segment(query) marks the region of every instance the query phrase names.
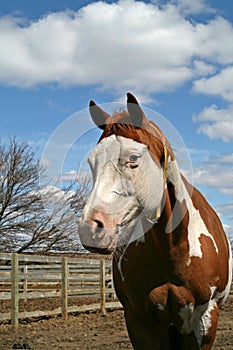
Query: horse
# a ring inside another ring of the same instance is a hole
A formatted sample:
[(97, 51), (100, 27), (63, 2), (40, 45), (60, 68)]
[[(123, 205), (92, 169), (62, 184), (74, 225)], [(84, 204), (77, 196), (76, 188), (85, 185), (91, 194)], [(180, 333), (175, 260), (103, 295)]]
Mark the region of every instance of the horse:
[(93, 187), (82, 213), (78, 229), (82, 245), (90, 252), (113, 255), (113, 276), (116, 293), (123, 307), (129, 338), (135, 350), (207, 350), (211, 349), (215, 339), (220, 308), (229, 294), (232, 276), (232, 262), (230, 246), (218, 216), (203, 196), (181, 173), (173, 149), (161, 129), (154, 123), (148, 120), (138, 101), (131, 93), (127, 93), (127, 109), (110, 115), (91, 100), (89, 110), (94, 123), (102, 130), (102, 134), (96, 146), (90, 154), (88, 160), (93, 176)]

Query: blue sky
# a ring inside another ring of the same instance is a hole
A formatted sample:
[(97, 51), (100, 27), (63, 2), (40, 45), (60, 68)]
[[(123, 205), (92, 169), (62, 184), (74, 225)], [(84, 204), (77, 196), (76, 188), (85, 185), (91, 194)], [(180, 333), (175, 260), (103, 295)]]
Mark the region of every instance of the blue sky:
[[(57, 169), (55, 164), (61, 154), (66, 154), (62, 170), (64, 177), (71, 178), (75, 173), (77, 166), (95, 143), (100, 133), (96, 130), (86, 131), (92, 128), (86, 108), (91, 98), (100, 103), (120, 102), (124, 107), (126, 92), (131, 91), (143, 105), (158, 112), (171, 123), (184, 140), (192, 161), (193, 173), (193, 181), (217, 210), (228, 233), (233, 235), (233, 89), (233, 3), (228, 0), (206, 0), (139, 1), (129, 0), (96, 2), (92, 1), (54, 0), (48, 1), (0, 0), (0, 94), (1, 104), (0, 139), (5, 142), (11, 134), (30, 144), (40, 157), (48, 141), (55, 147), (53, 157), (50, 161), (50, 167)], [(65, 141), (69, 144), (64, 152)]]

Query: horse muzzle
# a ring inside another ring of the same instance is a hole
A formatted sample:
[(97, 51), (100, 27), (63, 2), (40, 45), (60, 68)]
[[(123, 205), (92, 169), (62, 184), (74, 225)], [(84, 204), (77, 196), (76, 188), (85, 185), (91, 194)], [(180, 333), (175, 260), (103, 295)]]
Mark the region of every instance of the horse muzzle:
[(81, 220), (78, 227), (78, 231), (80, 238), (81, 242), (85, 249), (93, 253), (106, 254), (111, 254), (114, 250), (117, 244), (117, 239), (116, 228), (105, 228), (100, 226), (102, 225), (97, 226), (93, 226), (90, 224), (86, 222), (82, 221)]

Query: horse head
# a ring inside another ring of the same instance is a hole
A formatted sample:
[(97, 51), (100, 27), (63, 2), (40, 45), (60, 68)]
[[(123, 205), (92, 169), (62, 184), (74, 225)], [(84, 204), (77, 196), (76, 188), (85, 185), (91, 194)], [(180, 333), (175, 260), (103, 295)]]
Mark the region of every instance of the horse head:
[(158, 218), (162, 206), (166, 185), (169, 167), (169, 160), (175, 159), (170, 146), (162, 131), (157, 126), (147, 119), (141, 107), (133, 94), (127, 93), (127, 111), (124, 110), (111, 116), (100, 108), (94, 101), (90, 102), (89, 111), (94, 122), (103, 132), (97, 145), (91, 153), (88, 160), (92, 173), (94, 182), (92, 191), (83, 210), (79, 225), (79, 234), (83, 246), (90, 251), (109, 254), (118, 246), (128, 245), (131, 241), (142, 237), (145, 229), (141, 226), (143, 219), (147, 218), (147, 223), (153, 225)]

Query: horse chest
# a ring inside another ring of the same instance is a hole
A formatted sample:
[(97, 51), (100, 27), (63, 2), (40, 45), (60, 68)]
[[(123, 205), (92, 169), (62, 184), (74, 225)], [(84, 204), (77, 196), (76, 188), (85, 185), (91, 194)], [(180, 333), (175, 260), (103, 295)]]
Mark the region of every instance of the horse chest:
[(181, 312), (191, 305), (201, 304), (205, 303), (209, 300), (210, 294), (209, 284), (204, 282), (199, 279), (199, 281), (193, 278), (192, 274), (188, 274), (189, 267), (183, 270), (179, 264), (177, 267), (176, 274), (168, 268), (162, 268), (162, 264), (155, 269), (148, 266), (143, 266), (137, 261), (133, 264), (129, 263), (126, 259), (121, 265), (115, 263), (114, 282), (117, 294), (120, 300), (124, 306), (129, 305), (137, 313), (147, 314), (149, 318), (152, 317), (163, 322), (177, 324), (178, 327), (184, 322), (180, 316)]

